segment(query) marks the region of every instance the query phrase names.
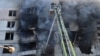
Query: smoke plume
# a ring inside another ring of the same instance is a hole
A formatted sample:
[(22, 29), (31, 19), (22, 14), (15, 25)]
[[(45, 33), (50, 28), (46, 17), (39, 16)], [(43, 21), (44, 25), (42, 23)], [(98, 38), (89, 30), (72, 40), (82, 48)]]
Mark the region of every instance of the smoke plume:
[(79, 33), (78, 33), (82, 39), (80, 39), (79, 43), (79, 47), (82, 53), (84, 53), (88, 54), (92, 53), (91, 50), (91, 49), (93, 42), (95, 30), (94, 27), (95, 23), (94, 25), (95, 20), (100, 18), (99, 14), (100, 16), (100, 9), (99, 5), (100, 1), (98, 0), (93, 1), (95, 0), (68, 0), (64, 1), (64, 0), (61, 2), (62, 8), (62, 16), (64, 20), (65, 24), (73, 22), (76, 22), (79, 27)]
[[(94, 25), (95, 19), (99, 19), (100, 17), (100, 5), (99, 7), (100, 1), (98, 0), (61, 0), (60, 3), (62, 7), (61, 9), (63, 10), (61, 12), (65, 25), (69, 25), (67, 24), (71, 22), (76, 22), (76, 23), (79, 27), (79, 32), (80, 32), (82, 33), (78, 33), (82, 38), (79, 42), (79, 47), (82, 53), (90, 54), (91, 53), (91, 49), (93, 41), (94, 31)], [(35, 31), (37, 32), (37, 36), (38, 40), (40, 43), (39, 43), (41, 46), (41, 48), (44, 48), (44, 44), (46, 43), (47, 37), (49, 33), (50, 28), (53, 20), (53, 16), (51, 16), (49, 12), (50, 12), (51, 3), (54, 1), (51, 0), (25, 0), (25, 3), (24, 1), (22, 7), (20, 11), (19, 22), (19, 33), (22, 39), (27, 37), (28, 38), (32, 35), (34, 34), (32, 30), (29, 29), (32, 28), (36, 28)], [(60, 2), (57, 0), (56, 0), (56, 2)], [(88, 51), (90, 52), (87, 52)]]

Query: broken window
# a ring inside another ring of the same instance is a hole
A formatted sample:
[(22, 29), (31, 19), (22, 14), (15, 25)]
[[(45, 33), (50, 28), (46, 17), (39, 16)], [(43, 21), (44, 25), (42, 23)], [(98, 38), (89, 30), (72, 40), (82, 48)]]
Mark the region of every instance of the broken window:
[(35, 55), (23, 55), (26, 56), (37, 56)]
[(69, 28), (69, 24), (67, 22), (65, 25), (66, 28)]
[(98, 33), (99, 38), (100, 37), (100, 33)]
[(15, 33), (10, 32), (12, 33), (6, 33), (5, 38), (5, 40), (13, 40), (14, 34)]
[[(4, 48), (3, 49), (3, 53), (6, 54), (6, 53), (9, 54), (7, 53), (11, 54), (12, 53), (8, 50), (10, 49)], [(8, 47), (13, 45), (4, 45), (4, 47)]]
[(100, 22), (97, 22), (97, 24), (100, 24)]
[(19, 50), (24, 51), (32, 50), (36, 49), (36, 44), (38, 43), (34, 42), (30, 42), (28, 43), (21, 43), (20, 45), (21, 49)]
[(9, 16), (16, 16), (16, 10), (10, 10), (9, 12)]
[(97, 27), (97, 30), (100, 30), (100, 27)]
[(9, 28), (13, 28), (15, 25), (15, 21), (8, 21), (7, 26)]

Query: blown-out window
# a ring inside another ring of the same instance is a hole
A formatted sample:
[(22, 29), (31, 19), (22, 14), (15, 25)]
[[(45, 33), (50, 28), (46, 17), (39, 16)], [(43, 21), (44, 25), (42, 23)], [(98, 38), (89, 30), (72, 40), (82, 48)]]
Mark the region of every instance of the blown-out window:
[(97, 22), (97, 24), (100, 24), (100, 22)]
[(100, 36), (100, 33), (98, 33), (98, 36)]
[(100, 27), (97, 27), (97, 30), (100, 30)]
[(35, 55), (22, 55), (25, 56), (37, 56)]

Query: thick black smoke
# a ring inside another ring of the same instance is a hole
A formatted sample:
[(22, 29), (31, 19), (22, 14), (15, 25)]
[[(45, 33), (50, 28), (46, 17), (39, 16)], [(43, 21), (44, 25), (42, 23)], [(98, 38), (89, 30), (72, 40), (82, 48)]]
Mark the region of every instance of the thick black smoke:
[[(36, 49), (36, 44), (38, 43), (36, 41), (37, 41), (37, 39), (35, 33), (33, 32), (33, 30), (35, 31), (37, 31), (37, 27), (38, 27), (38, 16), (37, 16), (37, 6), (35, 4), (32, 3), (35, 2), (35, 0), (28, 0), (28, 1), (27, 0), (23, 2), (22, 6), (21, 6), (22, 7), (19, 12), (20, 12), (20, 15), (19, 15), (19, 27), (18, 27), (18, 34), (19, 34), (20, 40), (19, 41), (21, 41), (19, 43), (20, 44), (20, 49), (21, 51), (28, 51), (28, 50), (33, 50), (33, 49)], [(33, 29), (33, 28), (35, 28)], [(32, 56), (32, 55), (31, 56)]]
[[(61, 0), (62, 11), (61, 11), (63, 19), (64, 19), (65, 25), (69, 25), (67, 24), (71, 22), (76, 22), (76, 23), (79, 27), (79, 32), (78, 34), (81, 38), (79, 42), (79, 47), (82, 53), (90, 54), (91, 53), (91, 49), (93, 41), (94, 30), (93, 26), (94, 28), (94, 23), (95, 19), (100, 18), (99, 14), (100, 15), (99, 1), (97, 0), (93, 1), (95, 0)], [(24, 36), (25, 38), (30, 36), (34, 34), (32, 30), (29, 29), (31, 28), (36, 28), (37, 35), (38, 41), (39, 39), (39, 44), (41, 47), (41, 49), (43, 49), (45, 45), (49, 32), (53, 19), (53, 18), (54, 17), (49, 14), (52, 1), (53, 0), (27, 0), (23, 3), (22, 8), (20, 12), (19, 23), (19, 29), (18, 29), (21, 37), (22, 35), (22, 39)], [(51, 45), (52, 43), (54, 41), (51, 41)]]
[[(19, 29), (18, 27), (19, 34), (21, 38), (20, 37), (21, 46), (26, 45), (27, 45), (25, 51), (27, 48), (28, 47), (29, 47), (28, 43), (32, 42), (30, 41), (24, 40), (27, 39), (31, 39), (29, 40), (33, 39), (29, 37), (33, 37), (31, 36), (34, 35), (33, 31), (29, 29), (31, 28), (35, 28), (36, 34), (37, 34), (38, 44), (37, 48), (40, 49), (42, 49), (42, 51), (45, 47), (47, 40), (47, 38), (49, 34), (49, 32), (53, 19), (51, 15), (49, 15), (50, 5), (51, 7), (50, 3), (51, 5), (51, 1), (47, 0), (48, 1), (44, 0), (38, 0), (40, 1), (36, 0), (26, 0), (23, 4), (21, 10), (20, 9), (19, 24)], [(54, 44), (53, 33), (50, 39), (51, 39), (51, 40), (49, 44), (50, 44), (50, 45), (46, 47), (51, 48), (52, 51), (51, 52), (53, 51)]]
[(21, 33), (22, 32), (26, 35), (31, 35), (33, 31), (29, 30), (32, 28), (37, 28), (38, 18), (36, 12), (37, 8), (36, 10), (36, 7), (31, 7), (23, 9), (23, 11), (21, 13), (19, 21), (20, 19), (19, 23), (20, 22), (19, 28), (21, 29)]
[(19, 23), (19, 28), (20, 30), (19, 31), (23, 33), (22, 35), (26, 36), (27, 35), (28, 36), (33, 35), (33, 31), (31, 31), (32, 29), (30, 28), (35, 28), (35, 31), (37, 29), (38, 25), (38, 18), (39, 20), (38, 13), (38, 5), (37, 7), (38, 0), (24, 0), (22, 3), (22, 5), (20, 10)]
[(95, 23), (94, 25), (95, 20), (100, 18), (99, 14), (100, 16), (100, 12), (99, 1), (95, 0), (96, 1), (92, 0), (69, 0), (71, 1), (67, 0), (69, 1), (64, 1), (61, 3), (62, 7), (62, 15), (65, 22), (65, 24), (72, 22), (76, 22), (76, 23), (79, 27), (79, 31), (78, 32), (79, 38), (81, 38), (79, 41), (79, 47), (82, 53), (84, 53), (88, 54), (92, 53), (91, 50), (93, 42), (95, 30), (94, 32), (94, 27)]
[[(51, 26), (51, 25), (53, 21), (54, 17), (53, 18), (54, 14), (53, 16), (51, 15), (50, 14), (50, 9), (52, 1), (53, 0), (39, 0), (38, 5), (37, 5), (39, 9), (38, 10), (38, 18), (39, 16), (38, 25), (38, 31), (37, 36), (39, 41), (37, 42), (39, 42), (38, 45), (39, 47), (37, 48), (44, 50), (47, 42), (48, 37)], [(46, 53), (44, 54), (42, 55), (44, 56), (53, 56), (54, 48), (54, 42), (55, 44), (54, 39), (54, 33), (52, 32), (49, 43), (45, 51), (44, 52)], [(41, 47), (40, 48), (40, 46), (41, 46)], [(50, 49), (49, 50), (49, 48), (50, 48)], [(43, 52), (43, 51), (42, 50), (42, 52)]]

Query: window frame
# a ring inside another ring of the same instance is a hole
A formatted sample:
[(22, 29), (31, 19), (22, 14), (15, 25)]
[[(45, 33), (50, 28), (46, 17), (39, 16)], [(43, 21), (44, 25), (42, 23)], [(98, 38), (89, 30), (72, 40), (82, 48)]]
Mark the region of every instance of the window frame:
[(5, 40), (13, 40), (14, 38), (14, 32), (6, 32), (5, 35)]
[(8, 21), (7, 24), (7, 28), (14, 28), (15, 26), (15, 21)]
[(9, 14), (7, 14), (11, 17), (16, 17), (17, 15), (17, 11), (15, 10), (9, 10)]

